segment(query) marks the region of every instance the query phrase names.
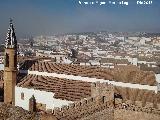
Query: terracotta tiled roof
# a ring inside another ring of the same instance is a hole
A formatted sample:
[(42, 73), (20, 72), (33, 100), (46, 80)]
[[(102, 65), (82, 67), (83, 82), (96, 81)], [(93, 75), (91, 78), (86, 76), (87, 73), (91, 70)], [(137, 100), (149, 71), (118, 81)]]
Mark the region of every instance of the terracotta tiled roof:
[(80, 99), (89, 97), (91, 94), (91, 83), (81, 81), (71, 80), (64, 79), (52, 77), (41, 76), (31, 75), (27, 75), (22, 79), (20, 83), (18, 83), (18, 86), (28, 88), (32, 88), (45, 91), (56, 93), (54, 97), (58, 99), (63, 99), (71, 101), (75, 101), (80, 100)]
[(26, 61), (21, 68), (21, 69), (35, 71), (43, 72), (54, 73), (70, 75), (80, 76), (94, 78), (109, 80), (112, 80), (120, 82), (125, 82), (141, 84), (152, 85), (156, 85), (156, 82), (155, 77), (153, 72), (147, 71), (143, 71), (138, 68), (134, 66), (125, 66), (112, 69), (103, 68), (90, 66), (85, 66), (66, 64), (62, 64), (50, 62), (31, 61)]
[(53, 73), (53, 72), (57, 73), (73, 75), (80, 76), (91, 77), (95, 78), (99, 78), (109, 80), (107, 79), (112, 80), (113, 78), (112, 71), (108, 69), (103, 68), (103, 69), (95, 67), (84, 66), (76, 65), (66, 64), (62, 64), (50, 62), (44, 62), (30, 61), (26, 62), (28, 61), (26, 61), (20, 69), (28, 70), (28, 69), (32, 71), (46, 72)]

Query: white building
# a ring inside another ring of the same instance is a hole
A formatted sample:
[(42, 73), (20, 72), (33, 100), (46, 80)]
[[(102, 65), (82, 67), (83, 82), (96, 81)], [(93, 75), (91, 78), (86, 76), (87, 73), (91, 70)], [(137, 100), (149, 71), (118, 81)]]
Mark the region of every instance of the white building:
[(29, 110), (29, 100), (32, 96), (33, 94), (36, 100), (36, 103), (43, 104), (45, 104), (46, 108), (46, 110), (48, 109), (52, 109), (52, 110), (56, 107), (60, 107), (60, 108), (64, 105), (68, 105), (70, 103), (74, 103), (71, 101), (56, 99), (54, 97), (54, 93), (50, 92), (43, 91), (39, 90), (36, 90), (32, 88), (28, 89), (30, 88), (24, 88), (16, 86), (15, 87), (15, 106), (18, 106), (23, 108), (24, 109)]

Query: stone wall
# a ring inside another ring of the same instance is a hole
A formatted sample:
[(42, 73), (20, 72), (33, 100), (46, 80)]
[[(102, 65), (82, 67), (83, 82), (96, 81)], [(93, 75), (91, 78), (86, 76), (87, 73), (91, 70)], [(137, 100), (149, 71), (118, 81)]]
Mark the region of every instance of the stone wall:
[(132, 104), (133, 102), (129, 100), (127, 101), (124, 102), (126, 103), (120, 103), (115, 105), (114, 112), (114, 119), (117, 120), (159, 120), (160, 118), (160, 106), (158, 103), (157, 108), (154, 108), (153, 103), (149, 103), (149, 102), (145, 105), (147, 106), (143, 106), (141, 101), (135, 101), (135, 104)]
[(4, 74), (4, 102), (6, 103), (10, 103), (15, 104), (15, 88), (17, 77), (17, 68), (15, 67), (18, 67), (14, 65), (18, 64), (16, 62), (16, 56), (15, 52), (16, 53), (15, 49), (5, 49), (5, 53), (7, 57), (8, 55), (8, 58), (5, 58), (6, 64), (5, 63)]
[(111, 84), (105, 83), (95, 82), (97, 83), (92, 83), (91, 86), (91, 97), (97, 97), (98, 96), (99, 97), (106, 96), (107, 100), (110, 101), (114, 99), (114, 86)]
[(73, 103), (68, 106), (63, 106), (62, 108), (58, 108), (54, 109), (53, 114), (58, 118), (56, 119), (73, 120), (114, 120), (112, 119), (119, 120), (136, 120), (134, 119), (140, 120), (138, 119), (145, 120), (159, 120), (160, 118), (160, 104), (156, 104), (156, 106), (155, 107), (154, 103), (148, 102), (147, 101), (144, 107), (143, 102), (144, 101), (135, 101), (127, 100), (123, 101), (122, 99), (118, 98), (114, 98), (114, 90), (113, 86), (105, 83), (101, 83), (97, 82), (99, 83), (93, 83), (91, 87), (91, 96), (90, 98), (86, 98), (78, 102)]
[[(95, 98), (90, 97), (92, 98), (90, 98), (84, 99), (78, 102), (73, 103), (68, 106), (64, 106), (61, 108), (57, 108), (53, 110), (53, 114), (59, 119), (64, 119), (71, 120), (80, 119), (85, 120), (90, 119), (95, 116), (95, 117), (101, 114), (101, 115), (105, 115), (103, 114), (107, 113), (108, 115), (105, 116), (112, 117), (108, 119), (112, 120), (113, 116), (111, 115), (110, 114), (112, 114), (107, 112), (108, 111), (114, 107), (113, 105), (113, 101), (106, 101), (108, 100), (104, 97), (98, 98), (99, 97)], [(109, 111), (112, 112), (114, 111)]]
[(156, 114), (149, 113), (137, 111), (128, 110), (124, 109), (115, 109), (114, 112), (114, 120), (160, 120), (160, 115)]
[(60, 120), (62, 119), (67, 120), (137, 120), (159, 120), (160, 118), (160, 106), (159, 104), (157, 108), (154, 108), (152, 103), (147, 103), (146, 106), (143, 107), (141, 101), (136, 101), (134, 106), (132, 103), (132, 101), (126, 101), (126, 103), (113, 104), (113, 101), (107, 101), (107, 98), (106, 101), (104, 96), (100, 98), (88, 98), (75, 103), (68, 105), (70, 106), (65, 106), (61, 108), (58, 108), (54, 109), (53, 114), (54, 115)]
[(115, 106), (115, 109), (124, 109), (134, 111), (144, 112), (148, 113), (159, 114), (160, 116), (160, 104), (158, 104), (156, 108), (154, 107), (153, 103), (151, 103), (147, 102), (146, 106), (143, 106), (142, 102), (140, 101), (135, 101), (135, 104), (132, 104), (134, 103), (130, 100), (126, 100), (128, 101), (125, 101), (125, 103), (121, 103), (113, 105)]
[(10, 104), (8, 104), (0, 103), (0, 120), (40, 120), (40, 115), (36, 113), (30, 112), (25, 110), (20, 107), (14, 106)]
[(105, 109), (101, 111), (91, 114), (93, 115), (86, 116), (78, 120), (114, 120), (114, 109), (112, 108), (110, 109)]
[(71, 119), (87, 120), (91, 120), (93, 119), (98, 120), (96, 119), (104, 120), (102, 119), (106, 120), (107, 117), (109, 119), (107, 120), (112, 120), (113, 118), (113, 112), (114, 104), (113, 106), (114, 100), (114, 89), (113, 85), (112, 85), (105, 83), (95, 82), (97, 83), (92, 83), (91, 88), (91, 96), (90, 98), (86, 98), (80, 101), (76, 102), (73, 103), (68, 106), (64, 106), (61, 108), (57, 108), (53, 110), (53, 114), (59, 119), (66, 119), (73, 120)]

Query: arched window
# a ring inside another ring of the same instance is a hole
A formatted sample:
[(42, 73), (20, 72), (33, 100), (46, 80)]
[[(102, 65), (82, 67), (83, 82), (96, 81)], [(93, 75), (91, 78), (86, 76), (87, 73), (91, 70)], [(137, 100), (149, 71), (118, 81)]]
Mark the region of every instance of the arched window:
[(9, 67), (9, 57), (8, 53), (6, 53), (5, 60), (5, 67)]

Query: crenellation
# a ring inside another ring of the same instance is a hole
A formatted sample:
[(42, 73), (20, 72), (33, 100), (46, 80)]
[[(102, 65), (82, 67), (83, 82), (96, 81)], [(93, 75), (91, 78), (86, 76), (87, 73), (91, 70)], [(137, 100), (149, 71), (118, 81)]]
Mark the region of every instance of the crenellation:
[(52, 114), (52, 109), (48, 109), (47, 108), (46, 113), (51, 114)]
[(61, 112), (61, 109), (59, 107), (55, 107), (53, 111), (53, 114), (56, 115), (60, 112)]
[(113, 85), (111, 84), (106, 83), (108, 82), (102, 83), (100, 83), (99, 81), (91, 84), (91, 87), (99, 89), (97, 88), (104, 88), (108, 90), (109, 91), (111, 90), (109, 89), (114, 89)]
[(91, 87), (96, 87), (97, 84), (95, 82), (91, 84)]
[(96, 104), (100, 104), (103, 103), (103, 96), (101, 97), (95, 97), (94, 99), (96, 103)]
[(141, 107), (142, 107), (142, 102), (140, 101), (135, 101), (135, 105)]
[(103, 103), (106, 103), (108, 100), (106, 96), (103, 96), (102, 99)]
[(109, 101), (114, 99), (114, 89), (113, 85), (107, 83), (103, 83), (97, 82), (96, 83), (92, 83), (91, 88), (91, 96), (94, 97), (99, 97), (106, 96), (105, 101)]
[(77, 108), (81, 106), (81, 102), (77, 101), (79, 102), (75, 102), (75, 107)]
[(68, 109), (71, 109), (75, 107), (76, 105), (77, 107), (76, 103), (70, 103), (68, 107)]
[(81, 102), (82, 105), (86, 105), (87, 104), (87, 100), (86, 99), (82, 99)]
[(126, 100), (125, 103), (129, 105), (132, 105), (132, 101), (130, 100)]
[(146, 102), (146, 103), (145, 107), (148, 108), (152, 107), (151, 108), (153, 107), (153, 103), (149, 102)]
[[(82, 117), (90, 115), (95, 113), (96, 112), (113, 107), (113, 102), (111, 101), (112, 102), (107, 101), (105, 102), (103, 101), (104, 97), (96, 97), (98, 98), (88, 97), (90, 98), (86, 98), (80, 101), (75, 102), (75, 104), (69, 104), (68, 106), (68, 110), (66, 106), (64, 106), (60, 109), (62, 110), (55, 108), (54, 111), (54, 115), (58, 116), (58, 118), (70, 118), (68, 119), (82, 118)], [(61, 113), (56, 113), (59, 112)], [(72, 113), (74, 114), (71, 114)]]
[(65, 105), (64, 104), (61, 108), (62, 111), (65, 111), (69, 109), (69, 106)]
[(113, 106), (113, 101), (107, 101), (106, 103), (107, 107), (113, 107), (114, 105)]
[(154, 114), (159, 114), (160, 112), (159, 110), (159, 112), (155, 109), (153, 109), (152, 112)]
[(92, 103), (94, 100), (94, 98), (92, 97), (90, 97), (86, 99), (87, 103), (88, 104)]

